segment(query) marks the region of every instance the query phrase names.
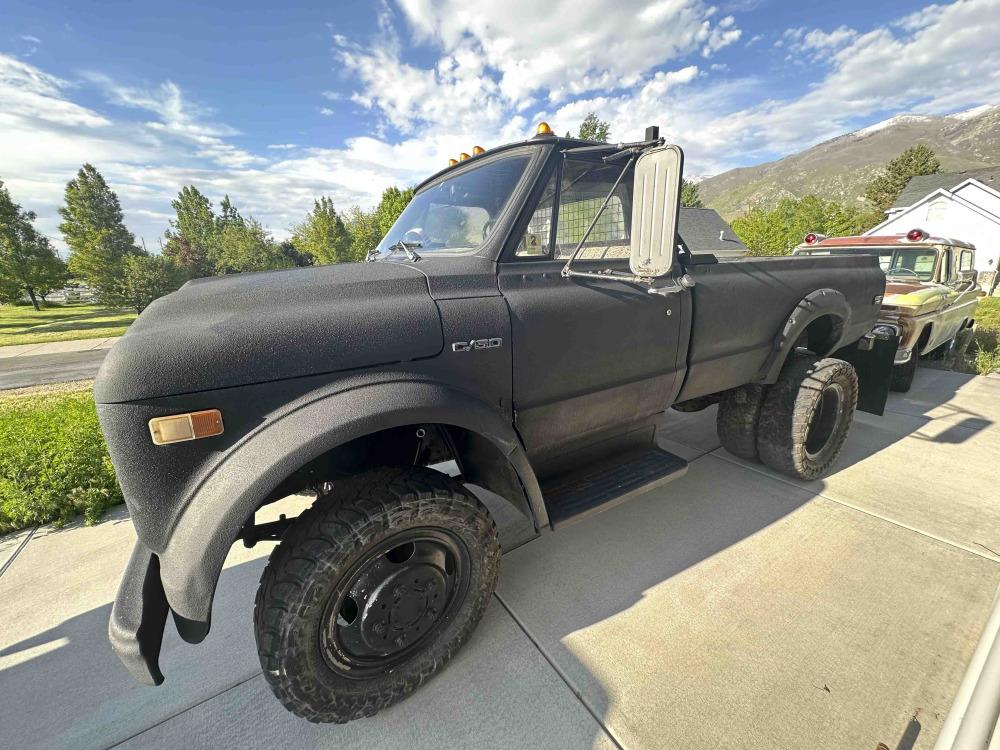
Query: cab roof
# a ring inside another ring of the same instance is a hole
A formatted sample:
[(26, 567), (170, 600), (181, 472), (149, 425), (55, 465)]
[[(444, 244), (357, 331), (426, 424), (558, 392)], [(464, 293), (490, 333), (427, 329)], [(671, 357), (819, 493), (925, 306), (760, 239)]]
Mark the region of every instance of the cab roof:
[(619, 149), (620, 144), (614, 143), (605, 143), (570, 137), (562, 137), (555, 135), (543, 135), (539, 134), (524, 140), (512, 142), (488, 149), (483, 152), (448, 166), (431, 175), (416, 186), (415, 191), (418, 192), (427, 185), (436, 181), (450, 172), (491, 157), (504, 151), (526, 146), (538, 146), (553, 147), (560, 151), (583, 146), (606, 146), (608, 151), (614, 151)]

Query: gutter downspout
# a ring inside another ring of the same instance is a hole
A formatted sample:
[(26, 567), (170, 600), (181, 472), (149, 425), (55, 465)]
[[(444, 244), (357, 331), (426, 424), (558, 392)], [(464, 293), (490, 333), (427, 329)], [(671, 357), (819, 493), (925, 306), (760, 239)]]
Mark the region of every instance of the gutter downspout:
[(998, 589), (992, 610), (953, 703), (934, 746), (934, 750), (985, 750), (989, 747), (1000, 746), (1000, 733), (998, 723), (1000, 716), (1000, 587)]

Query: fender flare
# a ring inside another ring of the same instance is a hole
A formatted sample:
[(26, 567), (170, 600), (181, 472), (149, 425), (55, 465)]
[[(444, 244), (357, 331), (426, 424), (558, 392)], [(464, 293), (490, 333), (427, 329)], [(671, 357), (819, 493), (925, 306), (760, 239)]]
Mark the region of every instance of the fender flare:
[(823, 288), (812, 292), (799, 301), (789, 316), (781, 330), (775, 337), (772, 351), (767, 358), (758, 375), (757, 382), (766, 383), (774, 383), (795, 343), (809, 325), (820, 317), (831, 316), (834, 321), (834, 331), (828, 346), (821, 352), (815, 352), (821, 357), (839, 349), (851, 321), (851, 307), (843, 293), (835, 289)]
[(452, 425), (475, 432), (489, 440), (506, 457), (519, 478), (538, 529), (549, 524), (539, 485), (513, 425), (499, 412), (474, 396), (439, 383), (409, 380), (371, 384), (322, 395), (273, 419), (230, 452), (215, 466), (190, 499), (160, 557), (160, 574), (164, 590), (182, 637), (191, 642), (200, 641), (208, 632), (214, 592), (226, 557), (245, 522), (275, 488), (294, 471), (325, 452), (351, 440), (380, 430), (422, 422)]

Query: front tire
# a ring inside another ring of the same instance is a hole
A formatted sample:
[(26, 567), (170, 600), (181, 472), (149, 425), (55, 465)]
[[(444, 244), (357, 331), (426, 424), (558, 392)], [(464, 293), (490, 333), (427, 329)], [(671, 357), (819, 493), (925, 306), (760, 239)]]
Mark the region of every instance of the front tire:
[(500, 548), (496, 526), (483, 505), (459, 482), (430, 469), (408, 467), (378, 470), (341, 482), (329, 496), (323, 496), (291, 526), (272, 554), (258, 589), (254, 615), (257, 644), (263, 672), (275, 695), (290, 712), (314, 722), (342, 723), (371, 715), (405, 698), (445, 665), (469, 637), (483, 615), (497, 582)]
[(818, 359), (809, 357), (792, 359), (781, 372), (777, 381), (770, 389), (764, 404), (758, 428), (758, 454), (765, 465), (793, 478), (811, 480), (818, 478), (828, 470), (840, 453), (851, 425), (858, 397), (858, 380), (853, 366), (842, 360), (832, 358)]
[(892, 370), (890, 385), (890, 390), (894, 392), (908, 392), (912, 385), (913, 380), (915, 376), (920, 358), (919, 347), (915, 346), (908, 361), (900, 365), (895, 365)]

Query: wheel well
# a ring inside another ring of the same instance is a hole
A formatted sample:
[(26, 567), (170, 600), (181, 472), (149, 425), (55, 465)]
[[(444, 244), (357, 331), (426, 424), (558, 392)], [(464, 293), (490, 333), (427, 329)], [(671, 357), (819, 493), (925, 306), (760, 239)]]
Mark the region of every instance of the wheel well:
[(843, 321), (837, 316), (826, 314), (818, 317), (809, 323), (803, 331), (796, 343), (796, 347), (804, 348), (821, 357), (830, 354), (836, 347), (841, 335), (843, 327)]
[(923, 349), (929, 342), (934, 324), (931, 322), (924, 326), (917, 340), (916, 347), (923, 355)]
[[(399, 426), (364, 435), (342, 444), (318, 456), (293, 472), (263, 501), (262, 506), (275, 502), (290, 495), (305, 491), (322, 492), (325, 485), (378, 467), (410, 465), (434, 467), (454, 460), (460, 480), (483, 488), (499, 496), (528, 519), (535, 522), (526, 492), (516, 471), (502, 451), (490, 440), (468, 429), (439, 423), (424, 423)], [(252, 528), (245, 527), (245, 534), (253, 534)], [(246, 522), (252, 526), (252, 517)]]

